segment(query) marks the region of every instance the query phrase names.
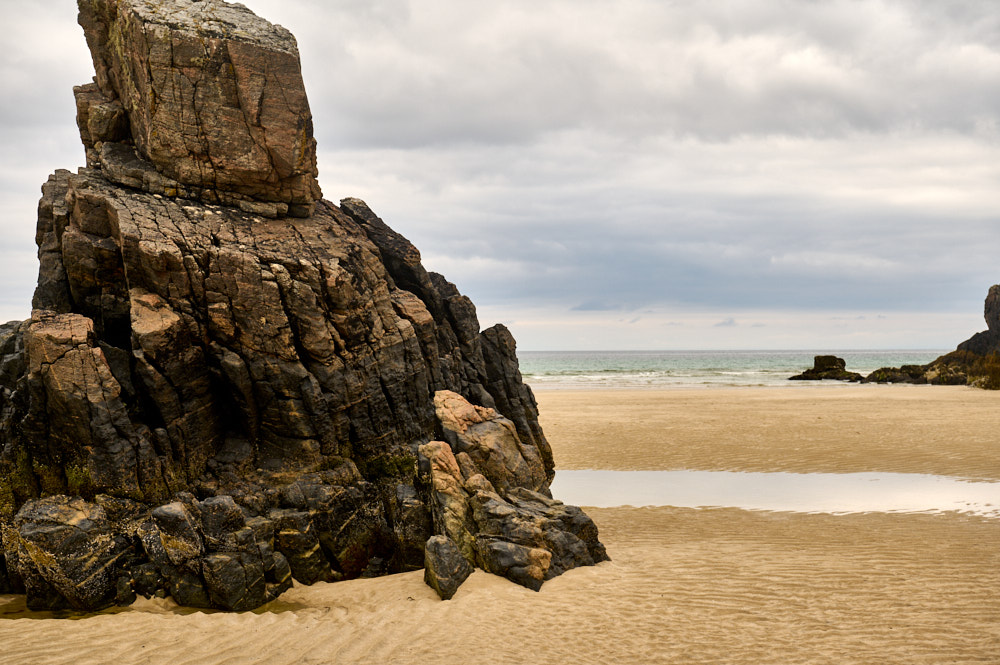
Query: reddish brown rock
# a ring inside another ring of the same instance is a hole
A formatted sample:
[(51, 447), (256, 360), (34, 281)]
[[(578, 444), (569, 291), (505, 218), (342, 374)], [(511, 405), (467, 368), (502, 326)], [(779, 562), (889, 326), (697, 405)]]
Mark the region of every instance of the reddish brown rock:
[(214, 0), (174, 0), (154, 3), (143, 0), (79, 0), (80, 18), (95, 65), (97, 83), (77, 88), (78, 122), (90, 165), (103, 167), (116, 182), (162, 194), (192, 196), (206, 201), (233, 204), (264, 216), (308, 215), (321, 194), (316, 178), (316, 148), (312, 133), (312, 118), (302, 80), (297, 43), (286, 29), (269, 23), (241, 5)]
[(437, 418), (441, 424), (445, 437), (454, 452), (466, 454), (477, 470), (496, 488), (504, 492), (514, 487), (521, 487), (536, 491), (547, 491), (548, 483), (540, 454), (534, 446), (522, 443), (512, 422), (492, 409), (471, 404), (460, 395), (451, 391), (444, 390), (436, 392), (434, 399)]

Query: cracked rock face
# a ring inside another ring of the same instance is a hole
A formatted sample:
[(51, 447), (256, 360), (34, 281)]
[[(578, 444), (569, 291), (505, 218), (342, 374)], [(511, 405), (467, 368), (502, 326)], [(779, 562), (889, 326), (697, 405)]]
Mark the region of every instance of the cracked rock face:
[[(443, 277), (424, 270), (418, 250), (357, 199), (319, 201), (308, 116), (292, 36), (236, 6), (210, 0), (80, 0), (81, 18), (98, 70), (97, 83), (78, 90), (78, 121), (88, 153), (88, 169), (55, 172), (43, 186), (36, 232), (40, 264), (31, 320), (0, 324), (0, 590), (26, 591), (30, 607), (91, 609), (130, 602), (136, 594), (170, 596), (183, 605), (245, 611), (274, 599), (294, 581), (307, 584), (425, 568), (431, 536), (448, 536), (466, 562), (533, 588), (567, 569), (606, 559), (594, 525), (580, 510), (551, 499), (552, 452), (539, 425), (535, 398), (520, 377), (513, 338), (503, 325), (481, 331), (474, 304)], [(224, 121), (225, 109), (239, 111), (241, 121)], [(465, 568), (453, 559), (438, 572)], [(256, 115), (246, 115), (250, 89)], [(195, 42), (206, 57), (189, 55)]]
[(270, 216), (308, 215), (321, 194), (316, 178), (316, 146), (312, 134), (312, 119), (301, 75), (298, 50), (294, 37), (284, 28), (270, 24), (243, 7), (216, 0), (79, 0), (79, 21), (85, 32), (97, 73), (95, 83), (77, 88), (78, 123), (91, 167), (100, 165), (118, 183), (157, 192), (240, 206), (249, 211)]

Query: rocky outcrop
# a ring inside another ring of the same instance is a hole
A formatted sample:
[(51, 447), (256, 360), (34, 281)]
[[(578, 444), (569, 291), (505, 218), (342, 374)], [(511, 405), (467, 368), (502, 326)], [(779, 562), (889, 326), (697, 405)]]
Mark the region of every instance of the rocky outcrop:
[(863, 379), (867, 383), (901, 383), (947, 385), (969, 385), (986, 389), (1000, 390), (1000, 285), (994, 285), (989, 289), (984, 306), (984, 316), (988, 329), (959, 344), (956, 350), (944, 355), (925, 365), (909, 365), (898, 368), (880, 368)]
[(182, 604), (240, 610), (273, 600), (294, 579), (303, 584), (425, 568), (425, 545), (433, 534), (448, 535), (470, 563), (533, 586), (565, 570), (606, 558), (593, 523), (580, 511), (549, 498), (554, 466), (532, 393), (520, 378), (513, 337), (500, 325), (481, 332), (474, 305), (452, 283), (422, 268), (419, 252), (359, 200), (318, 201), (311, 130), (292, 37), (239, 7), (215, 0), (80, 0), (81, 18), (98, 72), (96, 84), (78, 92), (79, 121), (89, 164), (77, 173), (57, 171), (42, 188), (37, 230), (40, 267), (31, 320), (0, 325), (0, 524), (5, 588), (27, 590), (31, 606), (92, 608), (128, 601), (131, 593), (171, 596)]
[[(435, 531), (449, 537), (467, 559), (485, 570), (505, 576), (536, 591), (544, 581), (574, 567), (598, 563), (608, 559), (605, 549), (598, 539), (596, 526), (580, 509), (552, 499), (545, 484), (533, 490), (530, 480), (509, 482), (507, 474), (502, 474), (497, 485), (486, 474), (492, 472), (491, 465), (446, 442), (434, 441), (419, 448), (421, 467), (431, 480), (431, 509)], [(504, 445), (508, 436), (504, 427), (481, 427), (485, 424), (503, 425), (504, 419), (493, 412), (475, 407), (453, 393), (441, 392), (436, 397), (439, 419), (444, 428), (453, 427), (472, 439), (496, 461), (505, 458)], [(520, 468), (520, 463), (513, 463), (510, 468)]]
[(289, 31), (259, 18), (244, 6), (212, 0), (81, 0), (79, 18), (92, 54), (96, 72), (95, 82), (75, 89), (80, 130), (91, 168), (100, 167), (113, 182), (155, 193), (198, 198), (207, 202), (237, 205), (250, 212), (270, 216), (308, 216), (320, 196), (311, 115), (301, 75), (297, 45)]
[(987, 325), (987, 330), (974, 335), (968, 340), (958, 345), (957, 351), (973, 354), (984, 357), (1000, 353), (1000, 285), (994, 285), (989, 289), (984, 306), (984, 315)]
[(814, 359), (814, 367), (798, 375), (792, 376), (788, 380), (835, 380), (855, 382), (863, 379), (859, 373), (846, 371), (846, 360), (830, 355), (816, 355)]

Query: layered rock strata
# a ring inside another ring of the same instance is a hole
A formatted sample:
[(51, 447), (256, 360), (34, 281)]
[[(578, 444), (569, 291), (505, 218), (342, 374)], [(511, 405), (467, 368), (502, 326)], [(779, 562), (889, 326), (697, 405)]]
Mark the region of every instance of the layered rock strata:
[(79, 121), (89, 165), (77, 173), (57, 171), (43, 187), (37, 227), (40, 267), (31, 320), (0, 325), (0, 592), (27, 592), (29, 607), (92, 609), (128, 602), (136, 594), (170, 596), (183, 605), (242, 610), (271, 601), (295, 580), (305, 584), (424, 568), (426, 543), (435, 535), (448, 536), (467, 562), (534, 588), (562, 571), (606, 559), (595, 525), (580, 510), (551, 499), (554, 463), (530, 389), (521, 381), (513, 338), (502, 325), (481, 331), (473, 303), (444, 278), (422, 268), (419, 251), (356, 198), (334, 204), (318, 198), (310, 123), (292, 36), (236, 6), (217, 1), (80, 0), (80, 17), (98, 70), (97, 83), (78, 92)]

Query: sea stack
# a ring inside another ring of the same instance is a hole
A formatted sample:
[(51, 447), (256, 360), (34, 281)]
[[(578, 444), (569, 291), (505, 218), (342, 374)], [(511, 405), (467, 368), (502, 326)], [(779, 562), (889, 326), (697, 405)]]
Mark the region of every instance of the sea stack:
[(899, 368), (881, 368), (873, 372), (862, 381), (872, 383), (902, 383), (952, 385), (968, 385), (985, 389), (1000, 390), (1000, 285), (994, 285), (989, 288), (984, 305), (984, 317), (988, 330), (977, 333), (957, 346), (956, 350), (944, 355), (925, 365), (905, 365)]
[(76, 89), (79, 126), (88, 166), (75, 173), (60, 169), (43, 185), (37, 224), (40, 269), (31, 319), (0, 326), (0, 593), (27, 593), (29, 608), (97, 609), (145, 595), (169, 595), (182, 605), (248, 610), (274, 599), (295, 580), (306, 584), (424, 568), (426, 544), (446, 535), (470, 564), (533, 588), (568, 569), (607, 559), (595, 525), (581, 510), (551, 498), (554, 464), (531, 391), (521, 380), (512, 334), (500, 324), (481, 331), (473, 303), (443, 277), (422, 268), (419, 251), (356, 198), (336, 204), (320, 199), (312, 124), (294, 37), (239, 5), (213, 0), (79, 0), (80, 20), (95, 63), (96, 81)]

